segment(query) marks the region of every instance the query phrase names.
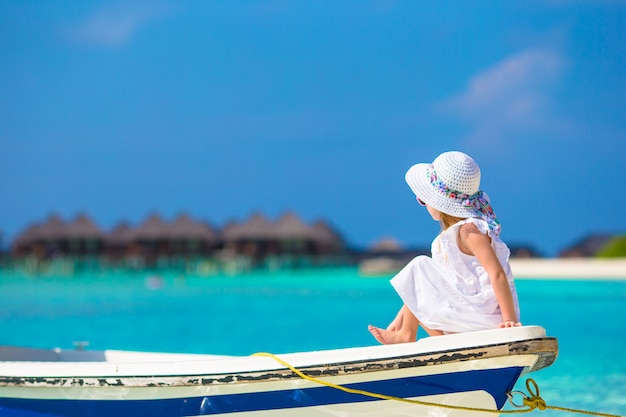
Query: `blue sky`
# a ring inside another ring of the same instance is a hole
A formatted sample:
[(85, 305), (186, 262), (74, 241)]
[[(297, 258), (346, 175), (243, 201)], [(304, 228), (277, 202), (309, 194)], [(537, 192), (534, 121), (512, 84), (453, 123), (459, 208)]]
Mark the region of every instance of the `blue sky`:
[(483, 184), (503, 225), (502, 238), (511, 245), (530, 244), (550, 256), (590, 233), (626, 233), (626, 116), (626, 2), (549, 0), (516, 2), (486, 1), (183, 1), (4, 1), (0, 3), (0, 227), (5, 245), (30, 223), (43, 220), (52, 212), (68, 220), (85, 211), (106, 231), (122, 219), (137, 224), (153, 211), (171, 219), (182, 211), (220, 227), (230, 219), (243, 220), (258, 210), (273, 218), (290, 209), (308, 221), (325, 217), (354, 245), (366, 246), (385, 236), (393, 236), (406, 245), (429, 245), (439, 228), (415, 201), (403, 177), (412, 163), (432, 161), (441, 151), (460, 150), (471, 154), (482, 168)]

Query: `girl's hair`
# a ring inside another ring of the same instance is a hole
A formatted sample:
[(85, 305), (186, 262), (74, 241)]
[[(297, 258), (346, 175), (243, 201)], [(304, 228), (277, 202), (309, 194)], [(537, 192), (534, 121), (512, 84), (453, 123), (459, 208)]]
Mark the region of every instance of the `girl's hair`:
[(440, 216), (440, 222), (441, 226), (444, 231), (446, 230), (453, 225), (459, 222), (460, 221), (464, 220), (463, 218), (457, 217), (441, 212), (439, 212)]

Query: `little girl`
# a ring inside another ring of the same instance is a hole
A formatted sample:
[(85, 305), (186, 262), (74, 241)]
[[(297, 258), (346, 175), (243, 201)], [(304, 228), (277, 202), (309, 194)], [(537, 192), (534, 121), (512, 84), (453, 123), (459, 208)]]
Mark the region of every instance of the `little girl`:
[(517, 296), (509, 263), (510, 250), (499, 237), (501, 227), (485, 193), (479, 190), (480, 180), (480, 169), (471, 157), (461, 152), (452, 151), (441, 154), (430, 164), (416, 164), (409, 169), (405, 177), (419, 204), (424, 206), (433, 219), (440, 222), (442, 231), (432, 243), (432, 257), (417, 256), (390, 281), (404, 303), (396, 317), (386, 329), (369, 326), (369, 330), (380, 343), (389, 344), (415, 341), (419, 325), (431, 336), (488, 329), (520, 326)]

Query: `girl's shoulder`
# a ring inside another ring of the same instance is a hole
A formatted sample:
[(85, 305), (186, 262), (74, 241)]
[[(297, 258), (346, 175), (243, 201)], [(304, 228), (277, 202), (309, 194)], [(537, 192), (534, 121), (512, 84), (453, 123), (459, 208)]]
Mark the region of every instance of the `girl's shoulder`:
[(482, 236), (497, 246), (502, 245), (507, 246), (501, 239), (498, 234), (491, 229), (488, 222), (480, 218), (469, 218), (457, 223), (457, 230), (455, 234), (464, 245), (471, 236), (477, 237)]
[(479, 242), (484, 242), (489, 245), (491, 245), (491, 238), (488, 233), (486, 233), (480, 229), (478, 225), (471, 221), (465, 221), (460, 223), (459, 221), (457, 239), (457, 244), (461, 252), (470, 255), (474, 255), (473, 246)]
[(456, 229), (460, 233), (472, 233), (479, 232), (482, 234), (488, 235), (490, 230), (488, 223), (484, 220), (480, 218), (468, 218), (462, 220), (455, 224), (449, 229)]
[(472, 233), (476, 233), (485, 234), (474, 222), (462, 222), (464, 223), (460, 224), (458, 228), (459, 234), (463, 235), (467, 235)]

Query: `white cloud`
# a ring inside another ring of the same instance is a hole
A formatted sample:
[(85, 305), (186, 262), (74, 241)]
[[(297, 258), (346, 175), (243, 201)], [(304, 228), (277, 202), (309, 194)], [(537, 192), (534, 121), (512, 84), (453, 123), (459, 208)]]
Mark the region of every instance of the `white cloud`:
[(131, 40), (138, 30), (147, 24), (162, 16), (168, 11), (168, 7), (163, 3), (157, 2), (135, 2), (130, 1), (110, 4), (100, 8), (87, 17), (81, 22), (66, 28), (66, 32), (74, 42), (110, 47), (117, 47), (125, 44)]
[(557, 52), (552, 50), (532, 49), (516, 54), (481, 72), (472, 78), (464, 91), (441, 104), (440, 109), (458, 116), (467, 121), (473, 129), (472, 138), (476, 140), (485, 141), (504, 135), (512, 130), (543, 129), (554, 127), (556, 123), (549, 118), (549, 114), (554, 108), (552, 93), (558, 85), (566, 65), (565, 59)]

